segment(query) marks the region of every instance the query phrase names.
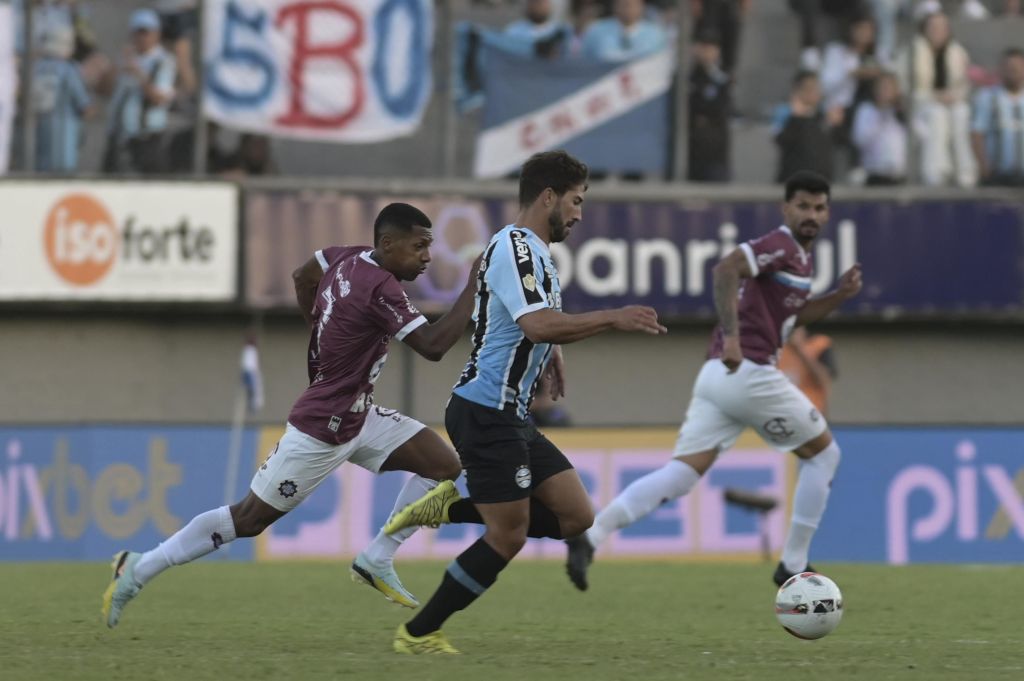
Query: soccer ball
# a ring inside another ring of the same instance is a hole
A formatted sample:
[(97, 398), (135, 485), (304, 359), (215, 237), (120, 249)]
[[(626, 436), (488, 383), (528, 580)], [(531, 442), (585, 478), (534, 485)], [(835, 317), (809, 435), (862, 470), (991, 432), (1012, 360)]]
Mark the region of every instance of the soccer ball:
[(810, 640), (822, 638), (834, 630), (840, 622), (843, 614), (843, 597), (837, 585), (829, 578), (815, 572), (806, 572), (793, 576), (784, 583), (777, 593), (775, 605), (776, 617), (786, 631), (801, 639)]

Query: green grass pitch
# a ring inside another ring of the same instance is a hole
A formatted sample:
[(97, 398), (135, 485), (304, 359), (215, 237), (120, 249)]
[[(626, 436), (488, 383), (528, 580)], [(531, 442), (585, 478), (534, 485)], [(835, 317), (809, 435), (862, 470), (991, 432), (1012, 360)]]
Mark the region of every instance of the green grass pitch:
[[(830, 636), (814, 643), (788, 636), (774, 620), (771, 565), (605, 561), (593, 566), (591, 590), (581, 594), (571, 587), (559, 563), (514, 562), (485, 597), (447, 623), (445, 633), (464, 654), (457, 657), (404, 657), (391, 652), (392, 632), (411, 613), (387, 602), (373, 590), (349, 581), (346, 565), (330, 563), (238, 563), (208, 560), (169, 571), (151, 583), (129, 607), (116, 631), (100, 624), (100, 597), (109, 576), (106, 564), (0, 563), (0, 678), (4, 681), (78, 679), (152, 681), (359, 679), (472, 681), (716, 679), (787, 680), (903, 679), (925, 681), (952, 679), (1024, 679), (1024, 568), (1002, 567), (819, 565), (843, 590), (847, 608), (841, 626)], [(398, 563), (405, 585), (425, 601), (441, 578), (444, 563)]]

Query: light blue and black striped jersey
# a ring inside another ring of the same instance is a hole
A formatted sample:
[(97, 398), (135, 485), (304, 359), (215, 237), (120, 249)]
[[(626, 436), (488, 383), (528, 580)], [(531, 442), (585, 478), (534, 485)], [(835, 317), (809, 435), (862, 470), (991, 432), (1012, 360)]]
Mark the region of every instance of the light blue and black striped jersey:
[(556, 271), (547, 245), (529, 229), (509, 224), (492, 237), (485, 251), (480, 269), (474, 314), (473, 349), (459, 381), (454, 388), (454, 393), (465, 399), (499, 410), (512, 410), (521, 418), (526, 418), (540, 376), (549, 359), (552, 345), (546, 343), (532, 344), (516, 322), (521, 316), (545, 308), (561, 310), (561, 294)]

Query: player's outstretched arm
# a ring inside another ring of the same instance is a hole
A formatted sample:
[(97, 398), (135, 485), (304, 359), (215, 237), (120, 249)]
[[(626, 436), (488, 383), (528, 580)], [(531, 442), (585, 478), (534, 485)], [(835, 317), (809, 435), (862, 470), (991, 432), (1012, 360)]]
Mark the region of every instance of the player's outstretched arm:
[(612, 329), (623, 331), (635, 331), (658, 335), (667, 333), (667, 328), (658, 323), (656, 310), (645, 306), (627, 306), (620, 308), (577, 314), (568, 314), (548, 308), (543, 308), (523, 315), (517, 321), (527, 338), (534, 343), (566, 344), (582, 340)]
[(859, 262), (845, 272), (841, 277), (835, 290), (808, 301), (797, 316), (796, 326), (811, 324), (823, 318), (839, 307), (842, 303), (858, 294), (862, 287), (862, 278), (861, 267)]
[(403, 341), (423, 357), (431, 361), (439, 361), (464, 333), (473, 313), (478, 273), (481, 260), (479, 256), (471, 269), (466, 285), (453, 306), (446, 314), (431, 324), (424, 324), (407, 335)]
[(312, 312), (318, 287), (323, 274), (323, 269), (316, 257), (312, 257), (300, 267), (293, 271), (292, 275), (298, 307), (307, 325), (312, 325), (313, 321)]

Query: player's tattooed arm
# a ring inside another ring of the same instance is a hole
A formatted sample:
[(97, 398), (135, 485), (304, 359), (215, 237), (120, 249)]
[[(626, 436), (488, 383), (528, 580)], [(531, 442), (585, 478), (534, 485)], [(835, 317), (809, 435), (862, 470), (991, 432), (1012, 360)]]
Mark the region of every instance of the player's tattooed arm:
[(323, 274), (323, 269), (317, 258), (313, 257), (294, 271), (292, 275), (295, 291), (297, 304), (304, 319), (308, 325), (312, 325), (313, 321), (312, 313), (317, 289)]
[(745, 255), (740, 249), (736, 249), (714, 267), (713, 272), (713, 297), (720, 324), (726, 337), (738, 335), (739, 329), (737, 305), (739, 288), (739, 283), (742, 278), (750, 278), (753, 274)]
[(723, 335), (723, 343), (721, 361), (727, 367), (729, 374), (734, 372), (742, 365), (743, 357), (739, 337), (738, 304), (740, 279), (753, 277), (753, 272), (746, 255), (741, 249), (736, 249), (722, 260), (713, 270), (713, 297)]

